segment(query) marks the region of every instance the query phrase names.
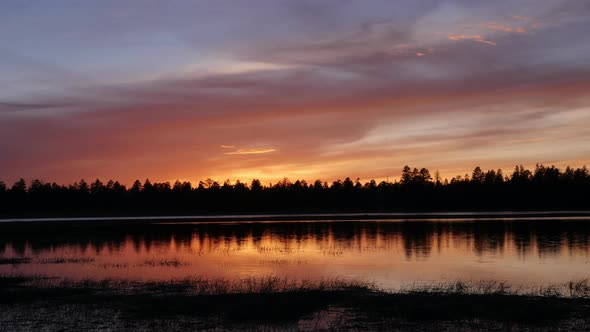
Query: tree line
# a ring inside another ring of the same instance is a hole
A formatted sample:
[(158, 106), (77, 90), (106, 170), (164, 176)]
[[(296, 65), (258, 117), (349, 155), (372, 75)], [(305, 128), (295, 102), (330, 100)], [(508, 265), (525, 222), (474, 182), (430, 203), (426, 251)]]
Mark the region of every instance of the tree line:
[(222, 183), (209, 179), (200, 182), (196, 185), (186, 181), (166, 182), (136, 181), (129, 187), (113, 180), (104, 183), (98, 179), (89, 183), (84, 180), (68, 185), (49, 183), (36, 179), (27, 184), (22, 178), (9, 187), (0, 180), (0, 215), (5, 216), (165, 214), (206, 213), (320, 212), (358, 212), (472, 210), (530, 210), (585, 209), (590, 208), (590, 174), (586, 166), (575, 169), (568, 166), (563, 170), (538, 164), (533, 171), (517, 165), (511, 174), (505, 175), (501, 169), (484, 171), (477, 166), (472, 173), (443, 180), (436, 171), (433, 176), (428, 169), (404, 167), (400, 179), (392, 182), (371, 180), (365, 183), (348, 178), (331, 182), (282, 179), (274, 184), (264, 185), (256, 178), (248, 184), (238, 181), (232, 183), (228, 180)]

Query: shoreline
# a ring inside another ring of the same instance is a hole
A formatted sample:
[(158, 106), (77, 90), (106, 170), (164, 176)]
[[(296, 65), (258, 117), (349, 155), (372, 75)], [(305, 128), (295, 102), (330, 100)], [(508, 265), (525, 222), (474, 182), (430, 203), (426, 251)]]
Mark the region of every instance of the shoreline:
[(435, 219), (448, 220), (469, 220), (474, 219), (499, 220), (528, 220), (525, 218), (533, 218), (537, 220), (552, 218), (586, 219), (590, 220), (590, 210), (577, 211), (571, 210), (569, 211), (483, 211), (431, 212), (403, 212), (375, 213), (371, 212), (365, 213), (293, 213), (267, 214), (226, 214), (174, 215), (140, 216), (91, 216), (77, 217), (0, 218), (0, 224), (21, 223), (84, 222), (116, 221), (127, 222), (138, 222), (152, 221), (186, 223), (195, 222), (231, 222), (292, 221), (310, 222), (315, 221), (377, 220), (390, 221), (417, 220), (431, 220)]

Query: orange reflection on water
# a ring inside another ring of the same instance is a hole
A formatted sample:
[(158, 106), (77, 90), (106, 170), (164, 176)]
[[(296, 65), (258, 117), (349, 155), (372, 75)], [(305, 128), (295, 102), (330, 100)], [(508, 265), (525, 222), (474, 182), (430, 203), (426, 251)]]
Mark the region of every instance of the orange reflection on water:
[(506, 280), (518, 284), (539, 284), (560, 282), (590, 277), (590, 223), (586, 221), (454, 222), (428, 221), (400, 222), (233, 223), (229, 224), (147, 224), (132, 228), (114, 229), (102, 235), (80, 233), (68, 234), (55, 238), (32, 236), (0, 240), (0, 258), (28, 258), (20, 264), (0, 264), (0, 273), (40, 274), (73, 279), (93, 279), (116, 278), (139, 280), (165, 280), (198, 275), (207, 277), (232, 279), (273, 274), (298, 279), (314, 279), (330, 277), (358, 278), (373, 282), (385, 288), (395, 287), (417, 281), (427, 281), (460, 279), (473, 280)]

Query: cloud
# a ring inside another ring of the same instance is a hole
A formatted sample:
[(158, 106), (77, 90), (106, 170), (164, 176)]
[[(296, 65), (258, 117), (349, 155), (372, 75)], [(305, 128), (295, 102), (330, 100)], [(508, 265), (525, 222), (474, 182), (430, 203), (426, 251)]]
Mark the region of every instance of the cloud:
[(468, 40), (486, 44), (494, 46), (498, 45), (494, 42), (489, 40), (484, 39), (481, 35), (474, 35), (454, 34), (449, 34), (447, 39), (454, 41), (461, 41)]
[(0, 102), (0, 113), (17, 112), (25, 111), (38, 110), (46, 109), (55, 107), (55, 105), (47, 104), (36, 104), (18, 103)]
[(274, 152), (277, 150), (270, 148), (259, 148), (257, 149), (237, 149), (239, 150), (224, 153), (224, 154), (229, 155), (241, 155), (260, 154), (264, 154)]
[(512, 32), (515, 30), (511, 27), (499, 24), (493, 23), (487, 25), (488, 28), (494, 30), (506, 32)]
[(516, 16), (513, 16), (514, 19), (520, 21), (529, 21), (533, 20), (529, 17), (525, 16), (514, 15)]

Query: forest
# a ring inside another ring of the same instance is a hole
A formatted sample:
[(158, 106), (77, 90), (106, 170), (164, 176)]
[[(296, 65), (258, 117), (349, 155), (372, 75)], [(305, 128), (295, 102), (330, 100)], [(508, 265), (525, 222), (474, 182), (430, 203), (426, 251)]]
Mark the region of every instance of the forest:
[(248, 183), (226, 181), (222, 183), (209, 179), (199, 182), (196, 186), (189, 182), (152, 182), (147, 178), (143, 183), (137, 180), (129, 187), (113, 180), (104, 183), (98, 179), (89, 183), (84, 180), (68, 185), (49, 183), (36, 179), (28, 183), (23, 178), (9, 186), (0, 180), (0, 217), (53, 216), (177, 215), (182, 214), (257, 213), (308, 213), (331, 212), (466, 211), (582, 210), (590, 208), (590, 174), (586, 166), (575, 169), (569, 166), (562, 170), (537, 164), (533, 171), (517, 165), (511, 174), (504, 174), (501, 169), (484, 171), (477, 166), (472, 173), (442, 180), (437, 171), (433, 176), (428, 169), (404, 167), (399, 180), (377, 182), (373, 180), (364, 183), (348, 178), (331, 182), (282, 179), (274, 184), (263, 185), (257, 178)]

